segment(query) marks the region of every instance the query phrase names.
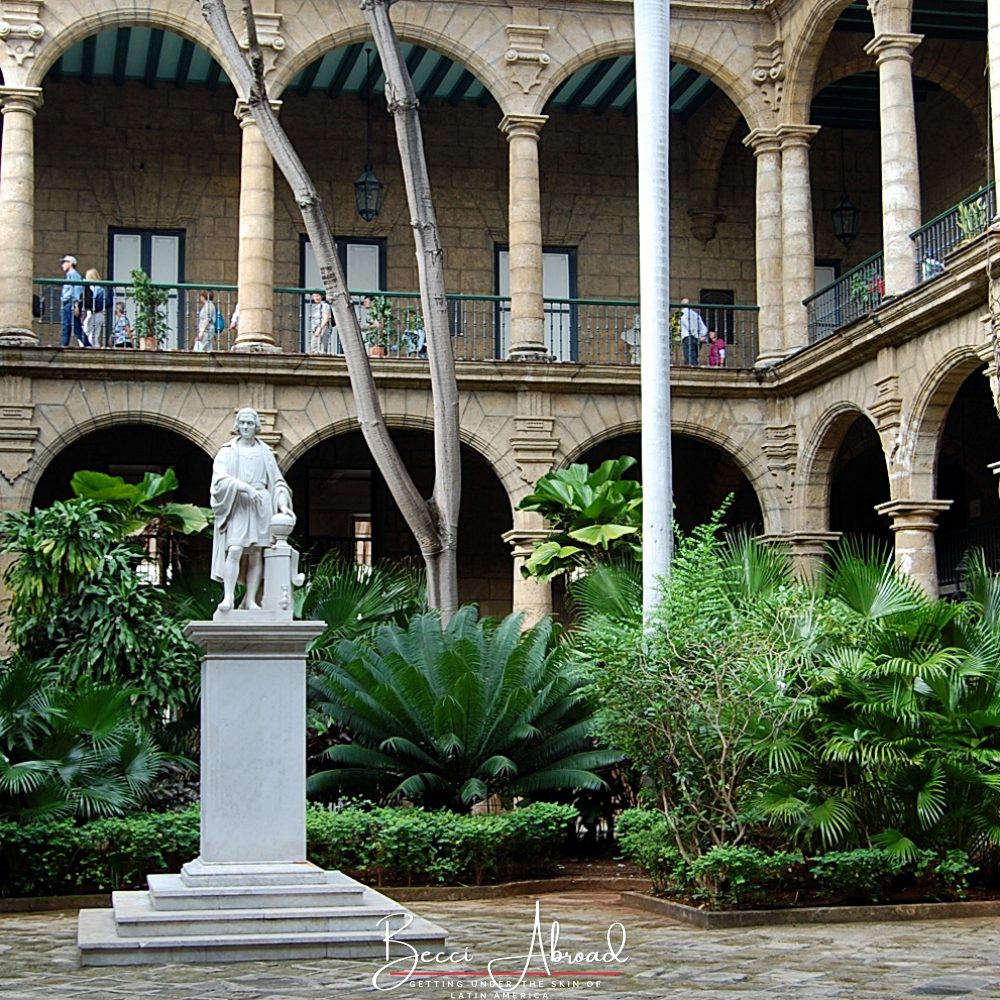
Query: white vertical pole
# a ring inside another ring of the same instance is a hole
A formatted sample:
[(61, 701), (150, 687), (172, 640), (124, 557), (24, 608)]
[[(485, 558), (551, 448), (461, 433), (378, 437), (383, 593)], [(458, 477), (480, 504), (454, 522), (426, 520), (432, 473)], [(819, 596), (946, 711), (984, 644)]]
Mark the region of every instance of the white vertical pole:
[(647, 617), (661, 600), (660, 580), (669, 574), (672, 551), (672, 457), (671, 450), (669, 256), (669, 148), (670, 0), (634, 0), (635, 16), (638, 160), (641, 350), (643, 518), (643, 609)]

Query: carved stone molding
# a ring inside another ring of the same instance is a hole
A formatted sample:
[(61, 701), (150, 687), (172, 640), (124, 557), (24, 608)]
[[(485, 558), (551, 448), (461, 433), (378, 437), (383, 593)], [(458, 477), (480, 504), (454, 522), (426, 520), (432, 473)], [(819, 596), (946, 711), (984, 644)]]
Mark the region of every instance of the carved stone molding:
[(767, 461), (768, 468), (775, 480), (786, 502), (790, 504), (793, 500), (797, 467), (798, 447), (795, 424), (783, 424), (769, 425), (765, 427), (765, 439), (761, 446)]
[(552, 470), (559, 444), (559, 440), (554, 437), (555, 417), (531, 415), (514, 417), (515, 430), (510, 440), (511, 450), (523, 481), (533, 486), (541, 476)]
[(550, 28), (542, 26), (511, 24), (506, 26), (508, 45), (504, 57), (510, 79), (526, 94), (538, 86), (543, 72), (550, 64), (551, 58), (545, 50), (545, 40)]
[(0, 5), (0, 38), (5, 44), (7, 54), (13, 58), (18, 66), (22, 66), (25, 59), (33, 58), (35, 46), (45, 34), (45, 29), (40, 20), (40, 12), (45, 0), (1, 0)]
[(13, 484), (28, 468), (34, 453), (34, 443), (39, 433), (39, 429), (33, 425), (34, 404), (7, 404), (0, 404), (0, 472), (9, 483)]
[(707, 243), (715, 238), (717, 224), (725, 219), (725, 214), (717, 209), (689, 209), (688, 214), (692, 236), (702, 243)]
[(877, 379), (874, 383), (876, 394), (875, 400), (870, 407), (870, 411), (876, 419), (877, 428), (880, 434), (891, 432), (898, 428), (901, 421), (902, 399), (900, 394), (898, 373), (892, 373)]
[[(256, 25), (258, 41), (261, 48), (264, 61), (265, 76), (272, 72), (279, 56), (286, 46), (286, 42), (280, 31), (281, 14), (256, 11), (254, 16)], [(239, 42), (242, 49), (249, 50), (249, 38), (245, 34), (240, 37)]]
[(763, 104), (776, 114), (781, 106), (786, 69), (783, 52), (783, 42), (779, 40), (766, 45), (754, 45), (755, 58), (751, 73), (752, 80), (760, 89)]

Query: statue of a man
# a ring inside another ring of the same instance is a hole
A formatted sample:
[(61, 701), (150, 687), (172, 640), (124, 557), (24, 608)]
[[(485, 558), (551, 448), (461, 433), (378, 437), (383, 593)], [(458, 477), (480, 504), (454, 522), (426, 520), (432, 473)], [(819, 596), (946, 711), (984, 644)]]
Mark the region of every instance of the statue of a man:
[(217, 610), (228, 611), (233, 609), (235, 585), (241, 579), (247, 586), (242, 608), (259, 610), (263, 572), (263, 549), (272, 544), (271, 520), (276, 512), (293, 516), (291, 492), (280, 472), (270, 446), (256, 438), (261, 426), (259, 416), (255, 410), (246, 407), (238, 412), (234, 426), (235, 438), (220, 449), (214, 461), (210, 499), (215, 518), (211, 578), (223, 584), (224, 596)]

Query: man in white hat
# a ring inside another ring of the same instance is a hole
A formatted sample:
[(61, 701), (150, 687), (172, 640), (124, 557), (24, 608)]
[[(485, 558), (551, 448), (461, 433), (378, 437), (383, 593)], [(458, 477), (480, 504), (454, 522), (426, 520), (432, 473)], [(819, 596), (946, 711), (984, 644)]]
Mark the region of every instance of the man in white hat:
[[(82, 310), (83, 284), (66, 284), (61, 289), (62, 330), (60, 346), (68, 347), (73, 336), (79, 344), (88, 348), (92, 346), (83, 329), (82, 322)], [(81, 276), (76, 269), (77, 259), (72, 255), (65, 255), (60, 262), (61, 269), (68, 282), (81, 282)]]

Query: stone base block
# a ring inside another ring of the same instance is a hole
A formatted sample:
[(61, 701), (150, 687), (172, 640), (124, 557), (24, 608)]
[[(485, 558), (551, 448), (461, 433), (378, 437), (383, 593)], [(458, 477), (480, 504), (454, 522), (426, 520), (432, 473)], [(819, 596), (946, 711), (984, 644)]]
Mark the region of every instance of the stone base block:
[(180, 877), (184, 885), (191, 887), (219, 887), (228, 886), (239, 887), (306, 885), (327, 886), (329, 874), (310, 862), (260, 863), (222, 863), (206, 862), (198, 858), (183, 865)]
[(444, 946), (447, 934), (442, 928), (414, 915), (389, 898), (338, 872), (324, 872), (325, 884), (190, 886), (178, 875), (150, 876), (148, 892), (114, 892), (113, 909), (80, 911), (77, 938), (83, 966), (94, 966), (326, 958), (386, 958), (386, 936), (390, 936), (389, 956), (413, 953), (409, 949), (440, 951)]

